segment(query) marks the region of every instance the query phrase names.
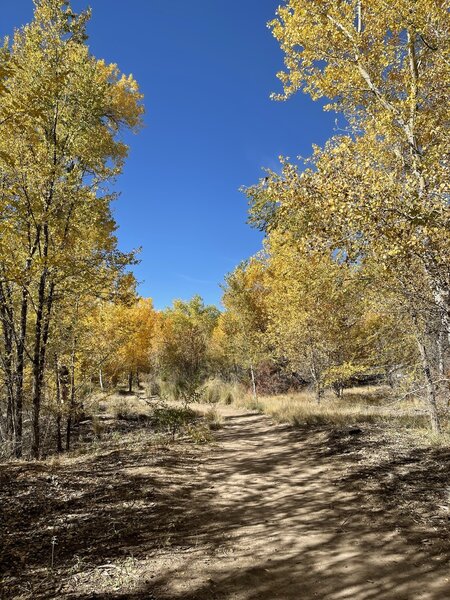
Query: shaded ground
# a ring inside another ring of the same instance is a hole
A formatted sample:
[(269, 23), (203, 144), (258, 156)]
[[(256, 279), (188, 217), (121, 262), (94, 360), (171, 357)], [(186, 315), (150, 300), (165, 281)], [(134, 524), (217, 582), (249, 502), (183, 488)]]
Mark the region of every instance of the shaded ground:
[[(101, 444), (94, 456), (84, 455), (47, 463), (6, 465), (0, 468), (2, 534), (3, 598), (83, 600), (93, 599), (186, 600), (444, 600), (450, 597), (450, 557), (449, 522), (450, 450), (414, 449), (378, 428), (351, 431), (318, 429), (296, 430), (272, 423), (267, 417), (245, 413), (227, 407), (224, 428), (214, 434), (218, 443), (204, 447), (181, 442), (170, 447), (155, 443), (148, 430), (137, 428), (111, 444)], [(54, 569), (50, 569), (54, 535)]]

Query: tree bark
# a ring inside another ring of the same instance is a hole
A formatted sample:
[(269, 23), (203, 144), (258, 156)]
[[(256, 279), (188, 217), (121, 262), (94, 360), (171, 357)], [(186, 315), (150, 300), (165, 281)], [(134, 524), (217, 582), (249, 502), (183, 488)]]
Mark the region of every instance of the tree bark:
[(5, 377), (7, 403), (6, 424), (6, 437), (13, 442), (13, 448), (15, 445), (16, 432), (15, 429), (15, 402), (14, 393), (13, 358), (13, 338), (14, 334), (13, 329), (12, 307), (9, 305), (5, 290), (5, 286), (0, 281), (0, 316), (2, 324), (3, 340), (4, 344), (3, 359), (3, 366)]
[(444, 354), (443, 341), (441, 337), (442, 336), (439, 336), (438, 345), (438, 364), (439, 374), (441, 378), (444, 377), (445, 373), (445, 365)]
[(357, 2), (356, 13), (357, 22), (356, 26), (358, 35), (359, 34), (361, 34), (363, 28), (362, 15), (362, 0), (358, 0)]
[(132, 370), (129, 371), (128, 382), (128, 392), (131, 394), (133, 390), (133, 374)]
[(61, 424), (62, 420), (62, 405), (61, 388), (60, 371), (58, 359), (57, 355), (55, 353), (55, 373), (56, 395), (56, 426), (57, 448), (57, 452), (60, 453), (63, 451), (62, 438)]
[(320, 404), (323, 396), (323, 390), (322, 386), (319, 381), (316, 381), (315, 384), (315, 393), (316, 401), (318, 405)]
[(48, 275), (46, 267), (42, 272), (39, 287), (36, 322), (35, 337), (33, 360), (33, 382), (34, 386), (33, 393), (32, 441), (32, 457), (38, 460), (40, 451), (40, 415), (42, 392), (45, 371), (46, 353), (49, 331), (51, 313), (53, 301), (54, 285), (52, 281), (47, 298), (45, 292)]
[(15, 387), (14, 391), (15, 397), (14, 403), (15, 411), (14, 419), (15, 423), (15, 436), (14, 453), (17, 458), (21, 458), (23, 451), (23, 388), (25, 360), (25, 348), (27, 331), (28, 315), (28, 291), (26, 285), (22, 289), (22, 295), (20, 313), (20, 327), (18, 336), (16, 342), (16, 347), (17, 363), (15, 373)]
[(42, 338), (43, 318), (45, 302), (45, 292), (47, 272), (45, 268), (40, 279), (37, 308), (35, 331), (33, 361), (33, 404), (32, 427), (32, 455), (34, 459), (39, 459), (40, 443), (40, 416), (41, 394), (41, 388), (43, 379), (40, 368), (41, 364), (41, 348)]
[(427, 393), (427, 400), (431, 426), (433, 432), (437, 434), (441, 434), (441, 430), (439, 416), (437, 408), (437, 391), (435, 382), (434, 382), (430, 365), (426, 348), (424, 344), (420, 338), (417, 338), (417, 342), (422, 362), (422, 368), (425, 380), (425, 386)]
[(332, 385), (333, 389), (333, 390), (337, 398), (341, 399), (343, 397), (344, 387), (341, 383), (336, 383)]
[(252, 386), (252, 394), (255, 401), (257, 398), (257, 393), (255, 376), (254, 371), (253, 364), (251, 364), (250, 367), (251, 378)]
[(310, 351), (310, 358), (311, 362), (310, 370), (312, 377), (314, 385), (316, 401), (319, 406), (323, 395), (323, 390), (321, 378), (321, 371), (318, 369), (315, 350), (313, 346), (311, 346)]
[(74, 340), (72, 354), (71, 358), (70, 377), (70, 401), (68, 417), (67, 421), (66, 438), (66, 451), (70, 451), (72, 423), (74, 416), (76, 404), (75, 372), (75, 352), (76, 340)]

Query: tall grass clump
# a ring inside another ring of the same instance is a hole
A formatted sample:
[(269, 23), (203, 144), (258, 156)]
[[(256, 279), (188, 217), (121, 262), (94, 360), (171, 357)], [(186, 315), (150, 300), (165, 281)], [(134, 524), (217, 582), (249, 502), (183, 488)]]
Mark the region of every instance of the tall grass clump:
[(242, 386), (237, 383), (226, 382), (219, 378), (214, 378), (208, 380), (203, 386), (201, 391), (202, 399), (205, 403), (214, 404), (222, 404), (229, 405), (235, 403), (245, 392)]
[(220, 429), (223, 425), (223, 421), (224, 421), (223, 417), (216, 407), (213, 406), (203, 413), (204, 419), (208, 427), (212, 430), (216, 430)]

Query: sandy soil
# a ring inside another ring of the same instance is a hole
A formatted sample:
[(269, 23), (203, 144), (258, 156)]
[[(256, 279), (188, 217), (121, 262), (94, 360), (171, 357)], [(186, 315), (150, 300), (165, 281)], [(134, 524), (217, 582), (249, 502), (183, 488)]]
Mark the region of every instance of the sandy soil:
[[(0, 470), (3, 534), (4, 599), (56, 598), (65, 600), (112, 599), (169, 600), (445, 600), (450, 598), (450, 554), (448, 496), (450, 455), (448, 449), (416, 449), (402, 445), (380, 430), (296, 430), (272, 423), (267, 417), (226, 407), (224, 427), (215, 433), (216, 443), (203, 447), (180, 442), (170, 447), (155, 445), (147, 429), (131, 431), (111, 449), (111, 444), (100, 447), (95, 456), (84, 455), (52, 463), (4, 465)], [(51, 565), (51, 537), (55, 536), (54, 569)]]

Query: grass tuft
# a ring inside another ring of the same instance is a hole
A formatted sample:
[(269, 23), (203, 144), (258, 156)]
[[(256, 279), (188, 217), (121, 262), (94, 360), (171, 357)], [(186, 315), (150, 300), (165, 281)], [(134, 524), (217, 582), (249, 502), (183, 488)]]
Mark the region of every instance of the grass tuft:
[(225, 382), (218, 378), (214, 378), (207, 381), (203, 386), (201, 390), (202, 401), (209, 404), (221, 404), (230, 405), (237, 401), (244, 393), (242, 386), (236, 383)]

